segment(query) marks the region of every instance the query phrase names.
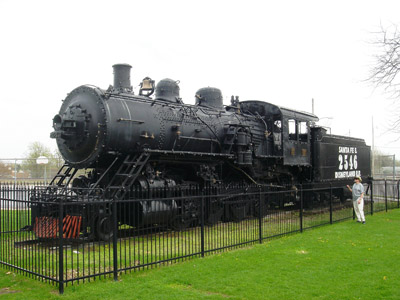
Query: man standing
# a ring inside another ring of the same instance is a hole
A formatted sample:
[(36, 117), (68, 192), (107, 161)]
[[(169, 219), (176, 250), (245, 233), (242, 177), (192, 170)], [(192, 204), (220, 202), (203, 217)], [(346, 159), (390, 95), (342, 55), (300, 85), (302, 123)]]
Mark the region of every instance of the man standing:
[(357, 217), (357, 222), (361, 222), (365, 225), (365, 218), (363, 210), (364, 204), (364, 199), (363, 201), (364, 195), (364, 188), (360, 181), (362, 181), (361, 177), (357, 176), (354, 179), (354, 183), (352, 189), (348, 184), (347, 187), (352, 193), (353, 206)]

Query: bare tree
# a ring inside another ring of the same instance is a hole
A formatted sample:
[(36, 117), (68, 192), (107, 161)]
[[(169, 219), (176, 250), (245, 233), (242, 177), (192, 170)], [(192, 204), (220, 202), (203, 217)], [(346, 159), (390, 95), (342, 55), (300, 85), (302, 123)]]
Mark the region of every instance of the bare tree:
[(376, 32), (377, 39), (373, 43), (378, 47), (378, 52), (375, 56), (375, 61), (370, 73), (369, 81), (373, 83), (377, 87), (381, 87), (392, 96), (396, 98), (400, 98), (400, 32), (398, 29), (397, 25), (393, 25), (388, 28), (381, 27), (380, 31)]
[(400, 98), (400, 32), (398, 26), (394, 24), (386, 28), (381, 25), (380, 30), (373, 33), (375, 36), (373, 43), (377, 48), (377, 52), (374, 57), (374, 61), (368, 81), (373, 84), (375, 88), (382, 88), (393, 100), (392, 117), (388, 120), (389, 124), (388, 132), (400, 133), (400, 106), (397, 102)]

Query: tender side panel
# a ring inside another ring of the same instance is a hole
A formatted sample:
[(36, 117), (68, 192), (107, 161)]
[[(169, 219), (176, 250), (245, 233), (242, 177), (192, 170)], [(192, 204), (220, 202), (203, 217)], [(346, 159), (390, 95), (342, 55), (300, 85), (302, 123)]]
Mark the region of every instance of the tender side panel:
[(370, 147), (366, 145), (363, 140), (353, 139), (346, 137), (333, 136), (329, 137), (324, 137), (321, 139), (314, 142), (313, 149), (314, 181), (325, 181), (350, 180), (356, 176), (360, 176), (364, 179), (371, 175), (370, 152)]

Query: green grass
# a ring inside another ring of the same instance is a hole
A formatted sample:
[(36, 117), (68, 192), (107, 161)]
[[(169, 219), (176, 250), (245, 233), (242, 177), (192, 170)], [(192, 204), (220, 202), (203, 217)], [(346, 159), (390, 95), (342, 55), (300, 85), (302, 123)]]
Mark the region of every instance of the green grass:
[(107, 279), (67, 287), (63, 296), (58, 295), (57, 287), (37, 281), (4, 269), (0, 268), (0, 299), (7, 299), (229, 299), (400, 299), (400, 210), (394, 210), (387, 213), (380, 213), (373, 216), (367, 216), (367, 224), (363, 225), (349, 221), (321, 227), (298, 234), (271, 240), (262, 244), (243, 249), (211, 255), (203, 259), (197, 258), (190, 261), (156, 269), (121, 275), (118, 282)]
[[(119, 239), (117, 247), (118, 251), (117, 258), (118, 268), (134, 267), (143, 266), (150, 263), (156, 264), (161, 261), (168, 260), (183, 260), (179, 257), (201, 253), (201, 236), (199, 226), (182, 232), (169, 231)], [(36, 238), (33, 232), (15, 232), (17, 233), (2, 234), (0, 241), (0, 260), (34, 272), (38, 272), (54, 279), (58, 279), (58, 248), (53, 246), (36, 244), (15, 246), (14, 242), (24, 241)], [(105, 243), (92, 243), (88, 244), (81, 244), (64, 248), (64, 280), (105, 272), (113, 271), (113, 249), (111, 244)], [(222, 248), (258, 240), (259, 236), (259, 219), (247, 219), (239, 222), (220, 223), (214, 226), (205, 226), (205, 251)], [(296, 210), (266, 215), (262, 221), (263, 238), (270, 237), (300, 230), (299, 214)], [(329, 223), (329, 211), (319, 211), (315, 212), (303, 212), (303, 228)], [(19, 222), (14, 222), (17, 216), (16, 211), (8, 212), (8, 216), (2, 219), (8, 230), (17, 230), (24, 226)], [(348, 209), (334, 211), (339, 216), (343, 214), (350, 216)]]

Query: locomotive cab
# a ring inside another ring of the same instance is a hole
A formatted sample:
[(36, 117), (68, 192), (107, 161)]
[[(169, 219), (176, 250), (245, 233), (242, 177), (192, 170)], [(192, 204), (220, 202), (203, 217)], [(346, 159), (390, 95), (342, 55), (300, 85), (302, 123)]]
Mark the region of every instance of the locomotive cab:
[(310, 152), (311, 148), (310, 139), (310, 126), (312, 122), (319, 121), (317, 117), (309, 113), (292, 110), (284, 108), (280, 108), (282, 114), (283, 132), (284, 147), (283, 149), (284, 165), (300, 165), (307, 166), (311, 165), (311, 157)]
[(307, 166), (311, 165), (310, 144), (310, 124), (319, 120), (315, 115), (308, 113), (289, 109), (277, 106), (270, 103), (259, 101), (245, 101), (240, 103), (241, 111), (252, 115), (259, 116), (266, 126), (266, 146), (261, 156), (279, 157), (283, 158), (283, 165), (302, 165)]

